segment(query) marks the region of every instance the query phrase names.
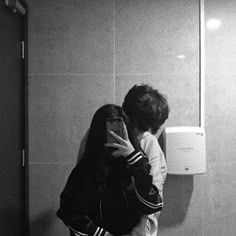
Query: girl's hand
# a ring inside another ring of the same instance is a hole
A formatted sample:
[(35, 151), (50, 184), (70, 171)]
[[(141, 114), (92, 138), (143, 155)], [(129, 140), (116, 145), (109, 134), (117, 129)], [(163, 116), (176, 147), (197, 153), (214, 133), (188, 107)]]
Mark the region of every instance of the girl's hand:
[(135, 150), (129, 139), (127, 130), (126, 126), (124, 122), (122, 122), (123, 126), (122, 129), (123, 127), (124, 138), (121, 137), (114, 132), (110, 130), (108, 130), (109, 134), (113, 136), (119, 143), (106, 143), (105, 146), (107, 147), (111, 147), (116, 148), (118, 149), (111, 154), (115, 157), (117, 157), (121, 156), (126, 157), (132, 153)]

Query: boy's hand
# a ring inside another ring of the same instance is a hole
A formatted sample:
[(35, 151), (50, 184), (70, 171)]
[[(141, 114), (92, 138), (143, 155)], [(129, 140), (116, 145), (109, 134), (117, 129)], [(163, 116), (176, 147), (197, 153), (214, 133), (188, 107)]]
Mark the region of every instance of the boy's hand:
[(116, 133), (110, 130), (108, 130), (109, 134), (113, 136), (119, 143), (106, 143), (105, 146), (107, 147), (111, 147), (116, 148), (118, 149), (111, 154), (115, 157), (117, 157), (121, 156), (126, 157), (132, 153), (135, 150), (129, 139), (127, 130), (126, 126), (124, 122), (122, 122), (123, 126), (124, 139), (116, 134)]

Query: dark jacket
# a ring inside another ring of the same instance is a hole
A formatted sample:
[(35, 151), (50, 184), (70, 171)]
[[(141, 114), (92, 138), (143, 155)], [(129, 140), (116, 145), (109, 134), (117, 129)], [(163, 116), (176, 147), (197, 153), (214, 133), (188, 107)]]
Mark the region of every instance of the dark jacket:
[(82, 161), (74, 168), (70, 175), (60, 198), (60, 207), (56, 214), (75, 235), (86, 236), (104, 236), (106, 232), (116, 235), (121, 235), (130, 233), (134, 227), (138, 224), (143, 215), (154, 213), (162, 209), (163, 203), (158, 190), (152, 183), (153, 179), (150, 173), (150, 165), (147, 160), (140, 151), (135, 151), (126, 158), (123, 157), (117, 158), (111, 163), (105, 178), (101, 178), (87, 167), (86, 172)]

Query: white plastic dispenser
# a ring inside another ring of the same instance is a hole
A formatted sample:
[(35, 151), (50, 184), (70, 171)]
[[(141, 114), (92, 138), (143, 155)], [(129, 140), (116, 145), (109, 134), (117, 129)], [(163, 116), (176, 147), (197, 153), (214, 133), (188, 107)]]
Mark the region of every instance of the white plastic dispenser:
[(202, 127), (167, 127), (164, 132), (165, 136), (165, 151), (167, 162), (167, 168), (168, 174), (185, 175), (201, 174), (206, 172), (206, 143), (205, 132)]

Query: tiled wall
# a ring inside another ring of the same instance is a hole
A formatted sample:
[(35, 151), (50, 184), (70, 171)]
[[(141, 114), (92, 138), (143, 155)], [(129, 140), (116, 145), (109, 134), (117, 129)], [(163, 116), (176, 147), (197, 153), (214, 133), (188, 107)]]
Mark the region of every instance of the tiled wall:
[(212, 18), (220, 21), (221, 25), (217, 28), (213, 29), (206, 27), (206, 130), (208, 134), (207, 141), (207, 154), (208, 160), (207, 165), (208, 173), (206, 177), (205, 196), (205, 235), (214, 236), (214, 235), (231, 236), (236, 235), (236, 164), (235, 160), (236, 154), (236, 65), (236, 1), (232, 0), (223, 1), (217, 0), (207, 0), (205, 4), (206, 18), (206, 24)]
[[(93, 114), (98, 107), (108, 102), (120, 104), (129, 88), (135, 84), (143, 82), (151, 84), (167, 95), (171, 108), (171, 114), (167, 126), (179, 126), (184, 125), (195, 126), (199, 125), (199, 85), (198, 81), (199, 75), (199, 0), (158, 1), (154, 0), (72, 0), (42, 1), (32, 0), (29, 3), (29, 195), (31, 236), (63, 236), (68, 235), (66, 228), (54, 215), (59, 205), (59, 195), (71, 170), (75, 163), (80, 141), (89, 126)], [(234, 1), (205, 0), (206, 18), (217, 17), (224, 20), (221, 28), (217, 31), (206, 33), (206, 117), (207, 143), (207, 175), (178, 177), (168, 176), (165, 188), (165, 206), (160, 219), (159, 236), (200, 236), (207, 235), (231, 236), (235, 235), (235, 186), (234, 174), (236, 167), (234, 160), (235, 145), (235, 107), (232, 101), (235, 100), (234, 58), (236, 51), (233, 21), (235, 5)]]

